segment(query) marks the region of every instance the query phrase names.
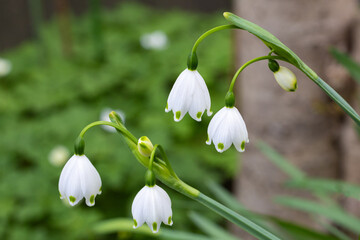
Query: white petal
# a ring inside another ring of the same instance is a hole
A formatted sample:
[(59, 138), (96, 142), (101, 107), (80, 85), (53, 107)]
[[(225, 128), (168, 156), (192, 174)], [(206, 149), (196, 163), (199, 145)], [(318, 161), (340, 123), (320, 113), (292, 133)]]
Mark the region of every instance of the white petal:
[(89, 206), (93, 206), (95, 203), (95, 199), (96, 195), (101, 193), (100, 188), (101, 190), (101, 179), (99, 174), (95, 168), (91, 163), (88, 158), (84, 155), (79, 158), (81, 166), (79, 170), (79, 171), (81, 182), (82, 193), (86, 200), (86, 204)]
[(170, 198), (166, 192), (160, 187), (156, 185), (154, 187), (155, 191), (156, 190), (160, 205), (162, 209), (161, 219), (164, 224), (172, 226), (171, 225), (173, 224), (172, 219), (171, 198), (170, 200)]
[(203, 78), (198, 71), (195, 71), (195, 75), (199, 85), (200, 85), (200, 89), (203, 94), (203, 100), (205, 105), (205, 109), (207, 109), (207, 113), (209, 117), (210, 116), (212, 115), (211, 108), (211, 101), (209, 92), (206, 84)]
[(148, 197), (148, 187), (146, 186), (139, 191), (135, 197), (135, 198), (132, 205), (132, 212), (133, 218), (136, 222), (136, 225), (134, 222), (134, 228), (136, 228), (143, 225), (145, 221), (145, 217), (144, 210), (145, 202)]

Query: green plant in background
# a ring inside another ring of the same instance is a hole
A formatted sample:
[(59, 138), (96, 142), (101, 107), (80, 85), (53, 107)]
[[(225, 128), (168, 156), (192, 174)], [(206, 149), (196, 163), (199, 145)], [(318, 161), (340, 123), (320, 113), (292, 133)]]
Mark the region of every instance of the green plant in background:
[[(87, 154), (101, 175), (103, 183), (103, 194), (96, 201), (96, 208), (88, 209), (80, 205), (71, 209), (58, 200), (58, 192), (55, 188), (63, 163), (63, 156), (72, 151), (73, 140), (81, 127), (100, 118), (101, 113), (108, 108), (121, 110), (125, 115), (127, 128), (135, 130), (135, 135), (146, 134), (155, 142), (161, 142), (171, 157), (173, 166), (186, 182), (197, 186), (203, 181), (202, 176), (209, 175), (218, 182), (232, 177), (236, 171), (237, 161), (234, 151), (218, 157), (206, 148), (201, 132), (206, 131), (206, 121), (197, 124), (185, 119), (180, 123), (181, 129), (175, 127), (171, 117), (164, 115), (165, 102), (174, 77), (183, 67), (179, 63), (178, 59), (187, 59), (183, 49), (192, 44), (192, 38), (209, 27), (220, 23), (222, 18), (179, 11), (158, 11), (135, 4), (124, 4), (110, 10), (101, 12), (105, 59), (104, 64), (93, 60), (97, 50), (93, 46), (91, 27), (92, 21), (88, 15), (78, 18), (72, 18), (72, 41), (73, 53), (70, 58), (63, 54), (56, 22), (47, 23), (41, 30), (41, 46), (46, 52), (45, 56), (38, 52), (39, 44), (32, 42), (26, 43), (2, 55), (12, 63), (12, 71), (0, 80), (0, 127), (1, 131), (0, 146), (0, 239), (87, 239), (92, 238), (107, 239), (114, 236), (98, 236), (91, 230), (94, 223), (102, 220), (121, 216), (131, 217), (131, 201), (143, 184), (143, 177), (135, 177), (143, 174), (143, 169), (135, 164), (130, 153), (117, 136), (100, 128), (88, 133)], [(204, 71), (212, 98), (219, 101), (222, 97), (218, 90), (226, 90), (221, 87), (215, 87), (216, 82), (223, 80), (229, 73), (231, 55), (229, 34), (215, 37), (206, 43), (210, 50), (198, 54), (204, 58), (200, 70)], [(199, 210), (209, 219), (220, 221), (216, 215), (211, 214), (175, 192), (168, 192), (174, 205), (174, 221), (178, 231), (199, 231), (188, 219), (188, 211)], [(168, 37), (167, 48), (160, 50), (144, 49), (139, 41), (142, 35), (160, 30)], [(47, 159), (50, 152), (60, 157), (55, 165)], [(136, 239), (134, 234), (125, 234), (124, 238)], [(60, 143), (68, 150), (57, 150)], [(161, 131), (153, 126), (162, 126)], [(204, 24), (193, 25), (196, 21)]]

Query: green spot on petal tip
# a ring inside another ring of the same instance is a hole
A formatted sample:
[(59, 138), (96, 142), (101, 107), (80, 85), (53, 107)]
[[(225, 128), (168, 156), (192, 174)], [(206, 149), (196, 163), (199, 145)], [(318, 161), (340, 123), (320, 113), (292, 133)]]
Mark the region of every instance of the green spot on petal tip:
[(171, 215), (168, 219), (168, 224), (171, 224), (172, 220), (172, 219)]
[(157, 229), (157, 223), (155, 221), (152, 225), (153, 229), (153, 231), (156, 231)]
[(73, 196), (70, 196), (69, 198), (70, 202), (74, 203), (76, 200), (77, 199)]
[(198, 116), (196, 117), (200, 119), (202, 115), (202, 112), (198, 112), (196, 116)]
[(134, 226), (137, 227), (137, 225), (138, 225), (136, 220), (134, 218)]
[(242, 141), (241, 146), (241, 150), (245, 150), (245, 141)]
[(179, 111), (177, 111), (175, 115), (176, 119), (179, 120), (181, 115), (181, 112)]
[(223, 150), (224, 148), (224, 144), (223, 143), (219, 143), (218, 145), (218, 149)]
[(93, 195), (91, 195), (90, 199), (90, 203), (93, 204), (94, 204), (94, 202), (95, 196)]

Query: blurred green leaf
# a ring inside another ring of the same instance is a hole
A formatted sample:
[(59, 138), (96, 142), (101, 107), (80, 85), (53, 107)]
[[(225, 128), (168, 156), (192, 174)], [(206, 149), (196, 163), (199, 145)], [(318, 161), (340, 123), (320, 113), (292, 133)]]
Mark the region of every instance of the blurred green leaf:
[(130, 232), (134, 234), (143, 235), (153, 238), (159, 239), (180, 240), (214, 240), (217, 238), (209, 238), (202, 235), (179, 231), (165, 229), (163, 225), (157, 234), (154, 234), (146, 224), (136, 229), (133, 228), (133, 220), (121, 218), (107, 220), (96, 224), (93, 229), (95, 233), (102, 234), (107, 234), (117, 232)]
[(354, 60), (348, 55), (347, 54), (342, 52), (335, 48), (331, 48), (330, 51), (333, 56), (339, 63), (345, 67), (353, 78), (359, 83), (360, 83), (360, 64), (358, 63)]
[(303, 179), (306, 175), (300, 170), (292, 164), (277, 152), (267, 144), (265, 142), (259, 141), (256, 145), (261, 152), (266, 156), (268, 157), (270, 161), (278, 167), (291, 178), (294, 179)]
[(279, 197), (274, 198), (276, 202), (281, 204), (287, 206), (300, 210), (308, 212), (312, 214), (320, 215), (325, 217), (332, 221), (333, 221), (341, 226), (350, 230), (357, 234), (360, 234), (360, 220), (354, 216), (351, 215), (345, 212), (341, 209), (337, 207), (324, 205), (324, 204), (311, 201), (298, 198), (290, 197)]
[(189, 213), (189, 215), (190, 219), (204, 232), (215, 239), (229, 240), (233, 240), (240, 239), (233, 236), (223, 229), (199, 214), (193, 211)]

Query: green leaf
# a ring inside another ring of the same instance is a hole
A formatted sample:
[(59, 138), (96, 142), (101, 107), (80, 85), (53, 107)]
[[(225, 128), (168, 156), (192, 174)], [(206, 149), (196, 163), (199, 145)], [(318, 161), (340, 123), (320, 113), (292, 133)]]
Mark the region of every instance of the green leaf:
[(356, 199), (360, 199), (360, 186), (342, 181), (337, 180), (319, 179), (308, 178), (304, 179), (291, 181), (287, 184), (291, 187), (293, 187), (305, 189), (309, 190), (313, 192), (332, 193), (333, 193), (341, 194), (347, 197), (351, 197)]
[(158, 237), (159, 239), (180, 240), (214, 240), (214, 238), (210, 238), (202, 235), (189, 233), (187, 232), (172, 230), (168, 230), (162, 227), (157, 234), (152, 233), (152, 232), (148, 226), (144, 225), (135, 229), (133, 227), (133, 220), (125, 218), (116, 218), (97, 223), (93, 228), (93, 231), (98, 234), (106, 234), (120, 232), (127, 232), (135, 234), (144, 235), (150, 237)]
[(305, 174), (300, 170), (292, 164), (277, 152), (267, 144), (265, 142), (259, 141), (256, 145), (261, 152), (266, 156), (268, 157), (271, 162), (277, 166), (285, 173), (291, 178), (296, 180), (305, 178)]
[(316, 79), (317, 74), (311, 69), (292, 51), (277, 38), (272, 34), (266, 30), (257, 25), (238, 16), (234, 14), (229, 12), (225, 12), (224, 15), (225, 19), (241, 29), (245, 30), (254, 35), (263, 41), (265, 45), (266, 45), (277, 54), (283, 57), (288, 61), (301, 70), (307, 75), (311, 78), (310, 76)]
[(190, 219), (204, 232), (213, 237), (216, 239), (229, 240), (233, 240), (240, 239), (233, 236), (226, 231), (215, 224), (206, 218), (197, 213), (192, 211), (189, 214)]
[(335, 48), (332, 48), (330, 51), (334, 58), (347, 69), (352, 77), (359, 83), (360, 83), (360, 64), (355, 61), (349, 56), (347, 54), (340, 51)]
[(330, 240), (337, 240), (337, 238), (330, 236), (326, 234), (320, 233), (308, 228), (299, 225), (289, 221), (285, 221), (277, 218), (272, 218), (272, 221), (278, 225), (289, 237), (288, 239), (297, 240), (305, 240), (303, 239), (310, 240), (321, 240), (325, 239)]
[(352, 231), (357, 234), (360, 234), (360, 220), (357, 218), (345, 212), (341, 209), (337, 207), (332, 206), (328, 206), (323, 204), (311, 201), (298, 198), (290, 197), (278, 197), (274, 200), (279, 203), (283, 205), (287, 206), (314, 214), (323, 216), (336, 223)]

